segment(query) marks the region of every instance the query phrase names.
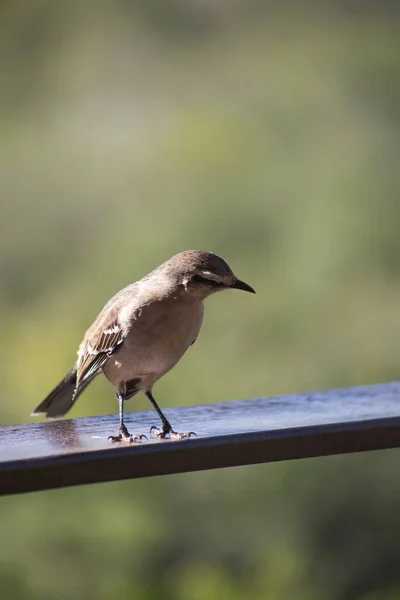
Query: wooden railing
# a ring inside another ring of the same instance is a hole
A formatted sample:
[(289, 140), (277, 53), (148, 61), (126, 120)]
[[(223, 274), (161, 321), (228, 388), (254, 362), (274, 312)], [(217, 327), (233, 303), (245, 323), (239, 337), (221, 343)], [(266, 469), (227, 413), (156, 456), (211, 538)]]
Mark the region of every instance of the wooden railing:
[[(194, 430), (198, 436), (180, 441), (152, 439), (131, 445), (119, 444), (110, 445), (107, 441), (108, 435), (116, 433), (117, 416), (108, 416), (20, 425), (0, 428), (0, 494), (12, 494), (68, 486), (268, 462), (400, 447), (400, 383), (386, 384), (272, 398), (264, 398), (165, 410), (166, 415), (178, 431)], [(126, 422), (130, 431), (149, 434), (150, 426), (158, 422), (154, 411), (127, 414)]]

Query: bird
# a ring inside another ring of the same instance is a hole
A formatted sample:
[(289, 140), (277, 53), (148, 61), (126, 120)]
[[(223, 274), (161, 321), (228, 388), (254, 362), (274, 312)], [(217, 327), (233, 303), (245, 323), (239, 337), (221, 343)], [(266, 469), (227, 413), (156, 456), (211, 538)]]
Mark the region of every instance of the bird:
[(193, 436), (195, 432), (179, 433), (174, 430), (153, 396), (153, 385), (174, 367), (197, 338), (203, 321), (204, 300), (214, 293), (229, 289), (235, 289), (255, 293), (252, 287), (236, 277), (225, 260), (213, 252), (198, 250), (187, 250), (173, 256), (141, 279), (129, 285), (114, 295), (107, 303), (86, 332), (78, 350), (78, 357), (74, 366), (33, 412), (32, 416), (43, 414), (48, 418), (60, 418), (66, 414), (89, 384), (101, 373), (114, 385), (119, 407), (119, 435), (108, 437), (110, 442), (137, 442), (147, 437), (143, 434), (131, 435), (124, 422), (124, 403), (141, 391), (145, 393), (161, 420), (161, 427), (153, 426), (149, 432), (157, 437), (181, 439)]

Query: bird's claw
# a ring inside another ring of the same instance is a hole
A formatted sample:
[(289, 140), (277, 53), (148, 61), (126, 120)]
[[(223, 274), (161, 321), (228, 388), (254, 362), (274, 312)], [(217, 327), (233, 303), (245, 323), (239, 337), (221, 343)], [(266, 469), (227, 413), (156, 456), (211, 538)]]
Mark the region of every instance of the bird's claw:
[(197, 436), (197, 434), (193, 431), (181, 433), (173, 431), (172, 429), (162, 428), (153, 425), (150, 430), (150, 434), (154, 434), (156, 438), (165, 439), (171, 439), (180, 440), (187, 439), (193, 436)]
[(111, 443), (123, 442), (128, 443), (141, 442), (143, 439), (148, 440), (147, 435), (141, 434), (131, 435), (125, 427), (120, 429), (118, 436), (109, 436), (107, 440)]

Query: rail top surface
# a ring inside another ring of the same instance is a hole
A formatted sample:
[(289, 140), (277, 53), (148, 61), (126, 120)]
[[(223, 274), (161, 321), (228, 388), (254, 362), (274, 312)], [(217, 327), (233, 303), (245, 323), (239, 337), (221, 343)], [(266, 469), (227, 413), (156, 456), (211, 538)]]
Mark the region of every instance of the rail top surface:
[(400, 447), (400, 382), (270, 398), (263, 398), (180, 408), (165, 409), (165, 414), (177, 431), (195, 431), (198, 436), (183, 440), (163, 440), (150, 438), (149, 431), (153, 424), (159, 425), (155, 411), (126, 413), (126, 424), (131, 433), (145, 433), (150, 439), (132, 444), (111, 444), (107, 441), (108, 435), (117, 433), (118, 419), (115, 415), (25, 424), (0, 428), (0, 494), (20, 493), (88, 483), (92, 483), (293, 459)]

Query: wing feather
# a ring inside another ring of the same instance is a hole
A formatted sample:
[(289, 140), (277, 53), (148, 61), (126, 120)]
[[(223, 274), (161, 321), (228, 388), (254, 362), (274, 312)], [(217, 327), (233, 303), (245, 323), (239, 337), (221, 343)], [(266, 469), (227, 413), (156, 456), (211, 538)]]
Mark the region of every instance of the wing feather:
[(118, 346), (123, 342), (124, 334), (122, 327), (118, 323), (117, 319), (114, 316), (103, 323), (97, 323), (97, 320), (88, 331), (78, 351), (77, 374), (77, 381), (76, 392), (86, 380), (95, 376)]
[[(120, 309), (125, 307), (128, 301), (130, 303), (138, 296), (139, 285), (136, 283), (128, 286), (122, 290), (108, 302), (86, 333), (78, 351), (78, 360), (76, 365), (77, 373), (77, 381), (75, 394), (91, 379), (97, 375), (108, 359), (118, 347), (123, 342), (127, 332), (127, 326), (122, 325), (119, 318), (120, 314)], [(134, 313), (134, 307), (132, 309)]]

